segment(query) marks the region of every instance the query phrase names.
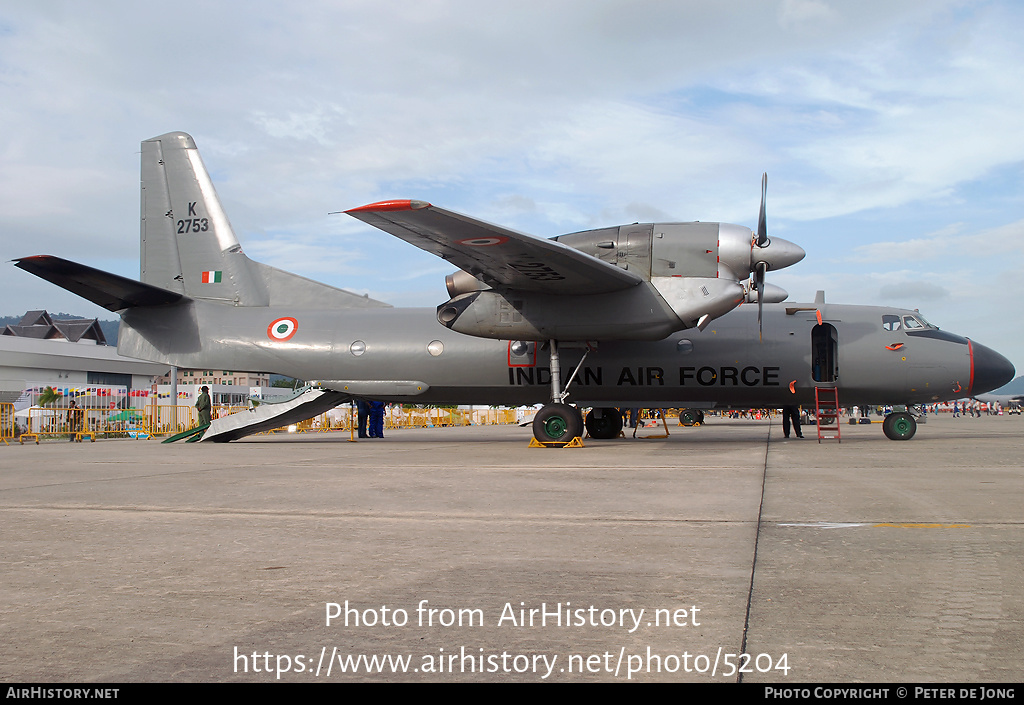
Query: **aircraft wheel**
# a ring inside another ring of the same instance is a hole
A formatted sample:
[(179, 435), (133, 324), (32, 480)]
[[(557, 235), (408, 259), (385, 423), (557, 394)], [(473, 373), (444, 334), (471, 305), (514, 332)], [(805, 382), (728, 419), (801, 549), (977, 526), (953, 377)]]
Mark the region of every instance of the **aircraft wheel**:
[(569, 405), (552, 403), (544, 406), (535, 416), (533, 422), (534, 437), (541, 442), (567, 442), (582, 435), (583, 425), (583, 420), (579, 410)]
[(679, 415), (679, 425), (684, 426), (694, 426), (700, 424), (703, 419), (703, 415), (699, 410), (691, 409), (683, 409)]
[(910, 440), (915, 435), (917, 427), (917, 423), (911, 414), (900, 412), (887, 415), (883, 422), (883, 431), (889, 440)]
[(613, 408), (595, 408), (588, 413), (585, 420), (585, 427), (591, 437), (597, 439), (612, 439), (617, 438), (623, 427), (623, 421), (622, 416), (618, 409)]

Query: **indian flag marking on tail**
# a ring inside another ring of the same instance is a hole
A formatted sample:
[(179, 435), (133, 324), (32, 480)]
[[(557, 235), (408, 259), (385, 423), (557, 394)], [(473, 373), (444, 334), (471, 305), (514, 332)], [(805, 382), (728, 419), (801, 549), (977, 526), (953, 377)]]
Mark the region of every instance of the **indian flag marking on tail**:
[(222, 271), (218, 270), (216, 271), (206, 271), (202, 272), (202, 283), (222, 283)]

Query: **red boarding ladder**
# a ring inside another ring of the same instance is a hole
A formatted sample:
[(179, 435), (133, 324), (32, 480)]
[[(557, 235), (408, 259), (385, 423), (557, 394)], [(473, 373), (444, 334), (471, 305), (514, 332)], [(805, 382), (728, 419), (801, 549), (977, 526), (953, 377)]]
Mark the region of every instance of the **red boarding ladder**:
[(838, 440), (841, 444), (841, 437), (839, 421), (839, 415), (838, 392), (836, 387), (815, 387), (815, 400), (818, 442), (825, 440)]

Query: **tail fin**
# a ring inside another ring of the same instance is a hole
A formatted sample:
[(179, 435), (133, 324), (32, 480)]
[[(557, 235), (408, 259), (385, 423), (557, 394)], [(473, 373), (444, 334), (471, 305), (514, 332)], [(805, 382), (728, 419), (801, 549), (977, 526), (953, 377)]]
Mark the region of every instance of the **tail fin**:
[(227, 218), (193, 139), (185, 133), (173, 132), (142, 142), (142, 282), (197, 298), (221, 300), (244, 306), (264, 306), (270, 304), (266, 285), (244, 254)]
[(145, 283), (197, 299), (218, 301), (237, 306), (298, 305), (344, 308), (388, 305), (377, 301), (300, 277), (251, 260), (244, 255), (192, 137), (182, 132), (172, 132), (142, 142), (142, 167), (141, 280)]

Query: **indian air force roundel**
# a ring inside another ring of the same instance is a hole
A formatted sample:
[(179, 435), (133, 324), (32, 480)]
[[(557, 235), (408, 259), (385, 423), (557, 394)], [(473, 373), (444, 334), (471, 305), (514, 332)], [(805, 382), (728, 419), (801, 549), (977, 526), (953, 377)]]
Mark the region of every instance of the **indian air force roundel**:
[(294, 335), (297, 330), (297, 319), (290, 317), (283, 317), (275, 320), (268, 326), (267, 331), (268, 336), (271, 340), (281, 342), (289, 340)]

